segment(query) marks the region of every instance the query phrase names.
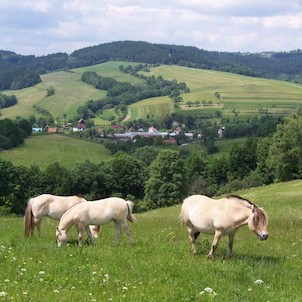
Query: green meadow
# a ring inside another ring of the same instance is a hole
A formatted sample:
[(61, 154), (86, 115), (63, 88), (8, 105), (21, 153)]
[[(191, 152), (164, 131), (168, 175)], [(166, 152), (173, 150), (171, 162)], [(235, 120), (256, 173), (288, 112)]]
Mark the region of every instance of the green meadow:
[(110, 157), (109, 152), (103, 145), (67, 136), (56, 134), (35, 134), (27, 138), (23, 144), (17, 148), (12, 149), (8, 151), (0, 151), (0, 159), (11, 161), (16, 166), (22, 166), (29, 167), (34, 165), (40, 167), (41, 170), (46, 169), (48, 165), (57, 162), (61, 165), (69, 169), (74, 168), (77, 163), (81, 163), (87, 160), (93, 163), (98, 163), (107, 159)]
[[(294, 111), (302, 106), (302, 85), (288, 82), (246, 76), (229, 73), (175, 66), (169, 66), (163, 65), (151, 69), (151, 74), (155, 76), (161, 75), (166, 79), (171, 80), (175, 79), (180, 82), (185, 82), (190, 89), (190, 93), (182, 94), (183, 100), (180, 105), (181, 111), (185, 110), (190, 111), (192, 110), (201, 112), (205, 110), (214, 112), (218, 110), (222, 112), (224, 116), (232, 115), (234, 111), (244, 115), (256, 115), (265, 111), (271, 114), (284, 115)], [(204, 102), (205, 105), (198, 107), (188, 107), (185, 103), (194, 101)]]
[(302, 180), (245, 190), (236, 193), (253, 201), (266, 210), (270, 216), (269, 228), (270, 236), (267, 241), (261, 242), (244, 225), (236, 234), (234, 246), (234, 258), (225, 259), (227, 240), (225, 236), (221, 241), (213, 261), (208, 261), (206, 257), (212, 241), (212, 236), (206, 235), (198, 239), (197, 247), (199, 252), (198, 256), (193, 256), (190, 250), (186, 228), (180, 225), (178, 218), (180, 206), (158, 209), (135, 215), (138, 220), (135, 224), (130, 224), (135, 242), (132, 246), (128, 246), (125, 234), (122, 234), (120, 246), (113, 246), (114, 236), (113, 223), (103, 226), (100, 237), (94, 246), (87, 242), (81, 247), (77, 246), (75, 230), (71, 228), (69, 246), (58, 248), (55, 242), (55, 227), (58, 222), (45, 218), (42, 222), (42, 238), (38, 239), (36, 232), (33, 238), (23, 238), (24, 221), (22, 217), (0, 217), (0, 301), (132, 301), (252, 301), (258, 302), (275, 301), (301, 301), (302, 293), (301, 281), (302, 241), (301, 229), (302, 221)]
[[(229, 73), (168, 65), (162, 65), (157, 67), (151, 67), (150, 72), (141, 72), (147, 76), (161, 76), (165, 79), (185, 82), (190, 89), (190, 93), (181, 94), (183, 101), (179, 103), (179, 108), (175, 108), (171, 99), (167, 96), (142, 100), (130, 106), (126, 120), (145, 119), (159, 120), (175, 111), (183, 113), (211, 115), (217, 111), (223, 112), (224, 117), (237, 115), (248, 116), (261, 114), (265, 113), (282, 116), (295, 111), (302, 106), (302, 85), (289, 82), (251, 77)], [(139, 63), (117, 61), (112, 61), (101, 64), (64, 71), (53, 72), (41, 76), (42, 82), (32, 87), (19, 90), (4, 92), (8, 94), (13, 94), (17, 96), (18, 104), (1, 110), (2, 118), (13, 118), (17, 116), (22, 116), (26, 117), (33, 114), (40, 116), (34, 110), (33, 105), (46, 109), (57, 119), (61, 119), (65, 115), (70, 119), (76, 114), (77, 108), (89, 100), (98, 100), (106, 97), (106, 91), (95, 89), (92, 85), (88, 85), (80, 80), (82, 73), (86, 71), (94, 71), (105, 77), (112, 77), (121, 82), (129, 82), (133, 84), (142, 84), (142, 80), (120, 71), (119, 66), (135, 65)], [(95, 122), (99, 125), (106, 125), (112, 116), (119, 118), (119, 115), (111, 110), (96, 118)], [(55, 91), (54, 95), (46, 97), (47, 88), (54, 87)], [(199, 102), (198, 106), (188, 106), (187, 102)]]

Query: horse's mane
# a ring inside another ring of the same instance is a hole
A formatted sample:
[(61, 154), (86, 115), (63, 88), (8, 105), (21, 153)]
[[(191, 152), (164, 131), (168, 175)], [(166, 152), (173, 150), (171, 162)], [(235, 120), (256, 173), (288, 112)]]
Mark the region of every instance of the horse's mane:
[(237, 199), (237, 200), (246, 202), (251, 206), (253, 206), (253, 204), (256, 208), (257, 206), (257, 205), (249, 200), (237, 195), (227, 195), (226, 198), (229, 199)]
[(229, 195), (225, 197), (228, 199), (238, 199), (236, 200), (247, 202), (250, 206), (254, 207), (254, 210), (255, 214), (253, 218), (253, 224), (256, 226), (260, 224), (267, 224), (268, 222), (268, 218), (266, 213), (263, 209), (259, 207), (254, 203), (249, 200), (244, 198), (237, 195)]

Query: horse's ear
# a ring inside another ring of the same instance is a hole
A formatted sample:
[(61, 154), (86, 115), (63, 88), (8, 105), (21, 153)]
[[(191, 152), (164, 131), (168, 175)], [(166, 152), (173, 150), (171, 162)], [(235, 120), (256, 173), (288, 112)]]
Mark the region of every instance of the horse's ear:
[(252, 204), (252, 213), (253, 213), (257, 212), (255, 210), (255, 204)]

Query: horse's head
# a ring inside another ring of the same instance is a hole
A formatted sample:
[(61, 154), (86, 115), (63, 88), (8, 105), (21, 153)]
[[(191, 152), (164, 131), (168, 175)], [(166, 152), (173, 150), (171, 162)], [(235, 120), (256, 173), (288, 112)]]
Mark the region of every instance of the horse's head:
[(99, 226), (91, 225), (89, 226), (90, 232), (91, 232), (94, 239), (97, 239), (99, 236), (100, 229), (101, 227)]
[(66, 231), (64, 230), (59, 229), (59, 227), (56, 227), (56, 238), (58, 246), (58, 247), (62, 247), (61, 246), (66, 244), (68, 239), (68, 237)]
[(268, 239), (269, 234), (267, 228), (268, 222), (268, 218), (266, 213), (263, 209), (258, 207), (254, 204), (252, 206), (252, 213), (249, 219), (248, 224), (249, 229), (255, 233), (258, 237), (260, 240), (264, 240)]

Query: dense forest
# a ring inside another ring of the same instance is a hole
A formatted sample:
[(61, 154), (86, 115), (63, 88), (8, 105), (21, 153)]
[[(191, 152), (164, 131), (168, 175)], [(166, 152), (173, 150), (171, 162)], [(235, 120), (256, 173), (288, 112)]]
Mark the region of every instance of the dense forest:
[(24, 56), (10, 51), (0, 50), (0, 90), (19, 89), (37, 84), (41, 81), (40, 75), (56, 70), (73, 68), (93, 65), (111, 60), (122, 60), (132, 62), (137, 62), (151, 64), (172, 64), (196, 68), (209, 69), (259, 77), (271, 78), (302, 83), (302, 50), (296, 50), (285, 52), (247, 53), (236, 52), (236, 53), (227, 52), (207, 51), (196, 47), (160, 44), (155, 44), (139, 41), (122, 41), (107, 43), (76, 50), (69, 55), (65, 53), (58, 53), (37, 57), (33, 55)]

